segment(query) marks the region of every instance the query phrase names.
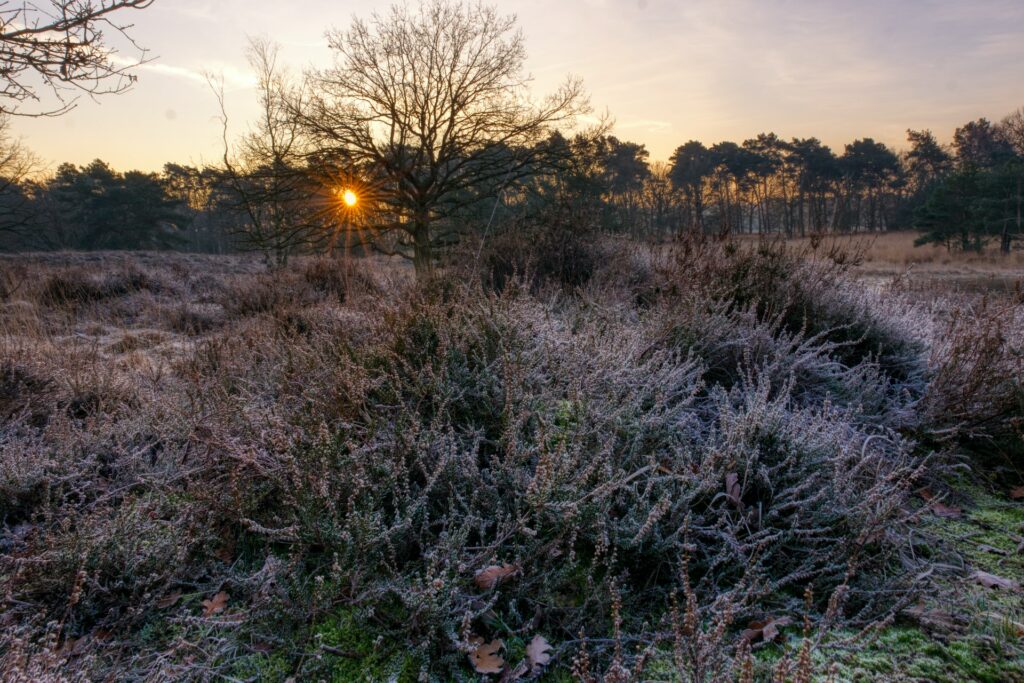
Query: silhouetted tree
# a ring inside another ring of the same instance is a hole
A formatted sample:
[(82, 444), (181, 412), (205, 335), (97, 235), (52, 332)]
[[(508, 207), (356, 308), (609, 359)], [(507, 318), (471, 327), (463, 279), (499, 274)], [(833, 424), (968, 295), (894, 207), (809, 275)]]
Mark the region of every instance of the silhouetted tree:
[(908, 175), (915, 192), (927, 191), (935, 182), (939, 180), (952, 170), (953, 164), (952, 156), (939, 144), (930, 130), (913, 131), (908, 129), (907, 134), (910, 147), (905, 156), (905, 161)]
[(1024, 159), (1018, 157), (1005, 162), (979, 177), (979, 195), (974, 208), (985, 232), (997, 238), (1000, 245), (1000, 251), (1005, 254), (1011, 251), (1013, 241), (1024, 238)]
[(406, 255), (409, 248), (419, 277), (432, 271), (434, 248), (449, 237), (437, 228), (484, 197), (477, 187), (504, 187), (543, 172), (545, 154), (551, 146), (542, 144), (556, 126), (569, 123), (587, 107), (580, 82), (571, 80), (536, 106), (527, 96), (524, 71), (525, 49), (522, 34), (515, 30), (515, 17), (503, 17), (490, 7), (435, 0), (417, 7), (395, 6), (389, 12), (373, 15), (369, 22), (355, 20), (349, 30), (328, 33), (329, 45), (338, 59), (333, 67), (309, 74), (308, 88), (293, 98), (291, 110), (313, 147), (328, 151), (380, 183), (377, 229), (396, 231), (401, 237), (394, 252)]
[(986, 169), (991, 168), (1006, 160), (1014, 153), (1008, 141), (1004, 139), (998, 128), (994, 126), (985, 117), (975, 121), (969, 122), (955, 131), (953, 145), (956, 151), (957, 162), (961, 168), (969, 168)]
[(926, 202), (916, 213), (915, 226), (924, 233), (917, 241), (918, 244), (933, 243), (942, 244), (949, 248), (957, 247), (965, 251), (981, 249), (984, 243), (982, 237), (983, 227), (978, 220), (974, 208), (978, 193), (979, 182), (977, 170), (968, 168), (951, 174), (935, 188)]
[(315, 248), (328, 242), (332, 228), (329, 189), (311, 173), (307, 163), (309, 151), (303, 144), (298, 122), (288, 109), (286, 102), (287, 78), (278, 65), (278, 48), (265, 40), (257, 39), (250, 42), (247, 59), (256, 74), (259, 97), (260, 117), (233, 150), (228, 142), (226, 110), (222, 88), (215, 90), (221, 105), (224, 129), (224, 149), (220, 206), (234, 213), (236, 220), (231, 230), (243, 246), (263, 252), (268, 262), (278, 266), (285, 265), (290, 255), (299, 251)]
[[(870, 138), (864, 138), (847, 145), (843, 156), (840, 160), (846, 182), (852, 213), (851, 219), (853, 229), (865, 227), (869, 230), (885, 229), (886, 225), (884, 199), (885, 191), (894, 187), (900, 180), (902, 169), (897, 155), (885, 145)], [(865, 221), (865, 198), (867, 201)]]
[(31, 189), (26, 182), (30, 176), (41, 168), (42, 164), (20, 141), (12, 137), (9, 132), (9, 118), (0, 114), (0, 244), (7, 247), (20, 246), (32, 241), (37, 229), (35, 208), (30, 194)]
[(1000, 122), (999, 127), (1000, 135), (1003, 140), (1011, 146), (1017, 157), (1024, 157), (1024, 108), (1019, 108), (1014, 112), (1007, 116)]
[(793, 139), (790, 145), (788, 163), (795, 171), (799, 210), (799, 222), (801, 234), (805, 234), (808, 223), (813, 231), (820, 233), (833, 226), (829, 211), (829, 199), (834, 196), (835, 184), (841, 179), (841, 170), (838, 159), (829, 147), (825, 146), (817, 138)]
[[(755, 208), (757, 212), (757, 232), (772, 232), (772, 200), (776, 189), (773, 185), (784, 167), (784, 159), (788, 151), (788, 145), (773, 133), (761, 133), (756, 138), (745, 140), (742, 146), (747, 155), (748, 170), (747, 175), (749, 181), (748, 186), (753, 198), (750, 220), (753, 221)], [(779, 183), (779, 188), (782, 192), (782, 198), (785, 202), (785, 183)]]
[(84, 249), (159, 249), (180, 246), (184, 243), (182, 231), (188, 219), (180, 203), (166, 194), (164, 185), (157, 174), (132, 171), (120, 174), (100, 159), (84, 167), (62, 164), (52, 179), (44, 185), (45, 201), (49, 206), (46, 242), (52, 247)]
[(704, 232), (705, 193), (706, 181), (713, 171), (715, 166), (712, 153), (700, 142), (692, 140), (677, 148), (670, 159), (671, 166), (669, 174), (673, 187), (681, 192), (684, 198), (684, 225), (687, 229)]

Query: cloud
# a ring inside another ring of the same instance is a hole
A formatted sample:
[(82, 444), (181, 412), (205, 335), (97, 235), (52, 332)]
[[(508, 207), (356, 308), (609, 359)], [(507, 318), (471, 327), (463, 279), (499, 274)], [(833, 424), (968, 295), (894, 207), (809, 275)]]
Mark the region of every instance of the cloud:
[(615, 129), (620, 130), (642, 130), (646, 132), (662, 132), (672, 129), (672, 123), (667, 121), (651, 119), (638, 119), (636, 120), (629, 120), (621, 122), (616, 122)]
[(185, 81), (206, 87), (208, 83), (206, 73), (218, 78), (223, 77), (226, 90), (243, 90), (255, 87), (257, 82), (254, 75), (231, 64), (213, 64), (201, 70), (161, 62), (158, 58), (152, 61), (140, 63), (136, 60), (129, 59), (116, 54), (110, 59), (116, 66), (129, 67), (137, 70)]

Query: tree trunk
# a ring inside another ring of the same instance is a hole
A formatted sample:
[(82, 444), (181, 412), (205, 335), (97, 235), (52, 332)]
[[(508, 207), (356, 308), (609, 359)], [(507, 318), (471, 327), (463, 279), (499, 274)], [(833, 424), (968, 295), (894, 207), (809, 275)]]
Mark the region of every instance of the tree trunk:
[[(1021, 235), (1022, 211), (1021, 180), (1018, 176), (1016, 190), (1016, 235)], [(1013, 236), (1009, 232), (1009, 221), (1005, 221), (1004, 226), (1001, 243), (1001, 252), (1005, 254), (1010, 254)]]

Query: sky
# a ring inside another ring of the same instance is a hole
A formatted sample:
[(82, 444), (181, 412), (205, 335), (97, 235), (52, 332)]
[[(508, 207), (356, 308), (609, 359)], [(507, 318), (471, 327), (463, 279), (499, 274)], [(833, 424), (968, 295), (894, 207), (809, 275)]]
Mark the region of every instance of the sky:
[[(816, 136), (838, 151), (855, 138), (870, 137), (903, 148), (906, 128), (929, 128), (947, 142), (958, 125), (983, 116), (996, 120), (1024, 105), (1024, 0), (499, 0), (500, 11), (516, 15), (525, 35), (535, 95), (551, 92), (569, 74), (583, 78), (596, 113), (607, 111), (615, 120), (615, 135), (646, 145), (653, 160), (667, 160), (675, 148), (689, 140), (738, 142), (769, 130), (785, 138)], [(100, 157), (119, 169), (159, 170), (165, 162), (200, 164), (217, 162), (222, 152), (218, 105), (203, 76), (204, 71), (224, 76), (232, 134), (240, 133), (255, 114), (255, 93), (244, 55), (249, 36), (267, 36), (280, 44), (282, 60), (296, 71), (331, 64), (324, 32), (388, 7), (391, 0), (158, 0), (148, 10), (132, 13), (133, 35), (153, 60), (138, 69), (139, 83), (127, 94), (80, 102), (76, 110), (59, 118), (15, 119), (14, 132), (52, 167), (61, 162), (83, 164)]]

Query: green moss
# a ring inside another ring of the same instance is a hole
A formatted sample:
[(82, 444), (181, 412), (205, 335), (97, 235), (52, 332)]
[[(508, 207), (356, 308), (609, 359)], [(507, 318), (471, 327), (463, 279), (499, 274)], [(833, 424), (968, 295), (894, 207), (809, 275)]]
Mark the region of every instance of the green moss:
[(255, 654), (241, 657), (234, 662), (230, 678), (238, 680), (252, 681), (256, 683), (282, 683), (288, 679), (292, 670), (292, 665), (284, 655), (278, 654)]
[[(943, 683), (959, 683), (963, 681), (977, 681), (981, 683), (995, 683), (1003, 681), (1024, 681), (1024, 661), (996, 648), (988, 640), (967, 637), (945, 643), (935, 639), (917, 627), (896, 626), (886, 629), (873, 640), (850, 648), (832, 648), (826, 645), (815, 652), (813, 657), (815, 681), (826, 681), (831, 676), (840, 681), (865, 682), (883, 680)], [(766, 677), (785, 651), (794, 660), (802, 640), (796, 639), (782, 647), (775, 646), (761, 650), (755, 654), (759, 676)], [(839, 633), (836, 637), (849, 637), (852, 633)]]
[(322, 658), (315, 666), (315, 671), (305, 672), (338, 683), (357, 683), (383, 681), (394, 681), (398, 683), (416, 683), (421, 667), (417, 657), (399, 644), (389, 642), (374, 631), (355, 609), (347, 608), (337, 611), (314, 628), (314, 644), (325, 653)]

